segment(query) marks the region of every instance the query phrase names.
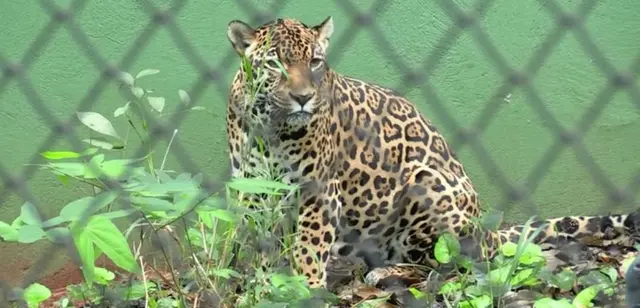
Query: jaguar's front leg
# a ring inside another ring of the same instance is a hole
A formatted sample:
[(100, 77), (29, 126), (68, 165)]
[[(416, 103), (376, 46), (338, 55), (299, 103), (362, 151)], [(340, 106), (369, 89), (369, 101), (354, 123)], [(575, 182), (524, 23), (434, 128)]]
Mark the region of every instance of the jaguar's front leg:
[(335, 240), (336, 230), (341, 207), (339, 196), (339, 190), (338, 181), (332, 181), (320, 184), (315, 183), (306, 185), (301, 189), (297, 222), (297, 234), (294, 252), (294, 266), (297, 274), (306, 275), (310, 288), (317, 288), (326, 287), (326, 265), (329, 259), (330, 250)]

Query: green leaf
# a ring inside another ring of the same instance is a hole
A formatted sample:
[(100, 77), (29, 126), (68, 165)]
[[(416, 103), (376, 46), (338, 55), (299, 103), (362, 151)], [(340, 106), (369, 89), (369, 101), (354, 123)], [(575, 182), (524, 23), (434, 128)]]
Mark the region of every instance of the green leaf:
[(44, 302), (46, 300), (52, 296), (52, 292), (45, 286), (38, 283), (33, 283), (26, 288), (23, 293), (23, 298), (27, 303), (29, 307), (38, 307), (40, 303)]
[(17, 230), (18, 229), (22, 226), (25, 225), (20, 216), (18, 216), (12, 221), (11, 226), (11, 227)]
[(462, 289), (462, 285), (460, 282), (454, 281), (450, 281), (445, 283), (440, 287), (439, 294), (447, 295), (451, 295), (455, 293), (460, 291)]
[(140, 170), (136, 170), (132, 175), (132, 179), (133, 179), (144, 184), (153, 184), (158, 182), (157, 178), (149, 173), (144, 169)]
[[(156, 287), (152, 280), (146, 282), (149, 286), (147, 290), (144, 282), (136, 281), (132, 281), (116, 289), (119, 291), (116, 293), (120, 294), (120, 298), (124, 300), (134, 300), (144, 298), (147, 291), (155, 291)], [(154, 307), (150, 305), (149, 307)]]
[(146, 157), (131, 159), (117, 159), (106, 161), (102, 164), (102, 170), (103, 175), (113, 178), (119, 178), (124, 175), (132, 173), (129, 169), (133, 168), (132, 164), (139, 162), (145, 159)]
[(242, 57), (241, 55), (241, 60), (243, 72), (244, 72), (247, 79), (248, 80), (246, 80), (248, 84), (252, 84), (253, 80), (253, 70), (251, 61), (247, 57), (243, 55)]
[(578, 282), (584, 286), (597, 285), (605, 285), (610, 284), (612, 283), (610, 277), (600, 271), (596, 270), (591, 270), (585, 275), (581, 275), (578, 280)]
[(95, 266), (94, 264), (96, 256), (94, 245), (91, 239), (90, 234), (85, 228), (79, 227), (73, 222), (70, 227), (74, 244), (78, 252), (78, 254), (82, 262), (82, 270), (85, 281), (90, 287), (94, 281), (95, 271)]
[(37, 209), (33, 204), (29, 202), (25, 202), (22, 206), (21, 208), (21, 212), (20, 216), (22, 221), (27, 224), (31, 225), (34, 224), (41, 225), (42, 223), (42, 219)]
[(48, 163), (47, 166), (54, 170), (54, 173), (57, 173), (70, 176), (78, 177), (82, 177), (85, 173), (85, 163), (68, 162), (70, 163)]
[(150, 97), (147, 97), (148, 102), (153, 109), (158, 112), (162, 112), (165, 106), (165, 98), (163, 97), (154, 97), (148, 96)]
[(238, 221), (239, 217), (234, 213), (230, 211), (221, 209), (217, 209), (210, 212), (211, 215), (216, 218), (220, 219), (220, 220), (233, 223)]
[[(184, 307), (179, 301), (173, 298), (168, 297), (164, 297), (159, 299), (158, 300), (155, 307), (160, 308), (172, 308), (177, 307), (181, 308)], [(278, 307), (273, 307), (276, 308)]]
[(208, 197), (202, 201), (202, 206), (199, 208), (204, 209), (214, 209), (221, 208), (226, 206), (226, 201), (225, 199), (218, 196), (210, 196), (212, 197)]
[(134, 79), (130, 73), (122, 71), (120, 71), (117, 75), (117, 79), (121, 81), (125, 84), (129, 86), (133, 86), (134, 82)]
[[(155, 171), (157, 176), (160, 181), (161, 182), (165, 183), (173, 181), (173, 178), (166, 172), (164, 170), (156, 169)], [(176, 179), (177, 181), (177, 178)]]
[[(386, 304), (389, 298), (389, 295), (384, 297), (366, 300), (356, 303), (358, 304), (352, 307), (356, 308), (372, 308), (381, 307)], [(261, 306), (255, 308), (279, 308), (274, 304), (270, 303), (266, 303)], [(288, 307), (286, 304), (282, 308)]]
[(89, 221), (86, 227), (85, 231), (90, 237), (92, 242), (108, 257), (118, 266), (130, 272), (138, 272), (138, 265), (124, 236), (111, 220), (100, 216), (94, 216)]
[(565, 268), (560, 272), (552, 276), (551, 282), (563, 291), (567, 291), (572, 289), (576, 281), (576, 276), (577, 276), (571, 269), (567, 268)]
[(137, 210), (133, 209), (127, 209), (125, 210), (120, 210), (103, 213), (102, 213), (95, 216), (100, 216), (111, 220), (114, 219), (128, 216), (137, 212), (139, 212)]
[(59, 306), (62, 308), (70, 307), (69, 306), (70, 300), (66, 297), (64, 297), (59, 300)]
[(212, 202), (207, 200), (207, 195), (205, 195), (203, 191), (199, 191), (195, 189), (191, 191), (186, 191), (174, 196), (175, 209), (177, 213), (182, 213), (195, 207), (198, 212), (203, 211), (207, 211), (215, 209), (221, 206), (212, 207), (211, 204)]
[(612, 283), (614, 283), (616, 282), (618, 277), (618, 273), (616, 269), (610, 266), (607, 266), (609, 267), (599, 269), (601, 272), (606, 275), (610, 278)]
[(492, 305), (492, 300), (490, 296), (488, 295), (482, 295), (472, 299), (463, 301), (460, 302), (458, 307), (471, 308), (484, 308), (491, 307)]
[(80, 157), (80, 154), (75, 152), (69, 151), (46, 151), (39, 154), (45, 158), (53, 160), (63, 159), (72, 158), (76, 158)]
[(49, 240), (55, 243), (62, 244), (66, 243), (66, 239), (70, 237), (70, 230), (66, 227), (55, 227), (57, 228), (53, 228), (46, 231), (46, 235)]
[(199, 189), (193, 182), (189, 181), (172, 181), (165, 183), (152, 183), (148, 184), (144, 189), (144, 191), (140, 191), (141, 194), (149, 196), (163, 196), (170, 193), (181, 192), (185, 193), (188, 192), (198, 191)]
[(535, 301), (533, 308), (575, 308), (568, 299), (564, 298), (563, 298), (559, 300), (555, 300), (551, 298), (546, 297)]
[(474, 297), (480, 296), (484, 294), (484, 291), (482, 287), (477, 284), (472, 284), (465, 287), (464, 292), (466, 295)]
[(502, 285), (506, 283), (509, 277), (510, 273), (510, 267), (508, 266), (504, 266), (490, 271), (487, 276), (487, 279), (491, 282), (497, 285)]
[(116, 109), (113, 114), (115, 116), (113, 117), (118, 117), (124, 114), (128, 111), (130, 104), (130, 102), (127, 102), (125, 105)]
[(60, 174), (56, 174), (56, 177), (63, 185), (68, 187), (69, 182), (70, 178), (70, 176)]
[(510, 283), (512, 286), (516, 287), (521, 285), (531, 278), (535, 278), (533, 274), (534, 274), (534, 270), (530, 268), (526, 269), (525, 269), (518, 272), (511, 278)]
[(427, 295), (423, 292), (413, 287), (412, 287), (410, 288), (409, 289), (410, 293), (417, 299), (424, 299), (426, 296)]
[(95, 282), (102, 285), (106, 285), (115, 278), (115, 274), (112, 272), (104, 268), (100, 267), (95, 267), (94, 274), (95, 272)]
[(145, 92), (144, 89), (143, 89), (139, 87), (132, 87), (131, 90), (132, 94), (137, 98), (139, 99), (143, 96)]
[(52, 160), (58, 160), (72, 158), (77, 158), (85, 156), (94, 154), (99, 150), (95, 148), (90, 148), (81, 153), (79, 153), (71, 151), (46, 151), (39, 154), (45, 158)]
[(157, 74), (161, 71), (157, 69), (143, 69), (136, 75), (135, 79), (139, 79), (146, 76), (149, 76)]
[(262, 193), (276, 195), (280, 195), (279, 190), (293, 190), (297, 187), (273, 181), (251, 178), (236, 178), (228, 182), (227, 186), (232, 189), (246, 193)]
[(89, 144), (103, 149), (110, 150), (115, 148), (114, 144), (104, 141), (93, 138), (94, 139), (83, 139), (82, 141)]
[(210, 229), (213, 227), (213, 217), (223, 221), (233, 223), (238, 222), (239, 218), (236, 214), (230, 211), (221, 209), (213, 209), (215, 210), (196, 211), (200, 218), (206, 226)]
[(32, 243), (42, 239), (45, 235), (45, 231), (38, 225), (24, 225), (18, 229), (18, 242), (26, 244)]
[(167, 211), (175, 209), (174, 205), (169, 201), (157, 198), (149, 197), (131, 197), (130, 200), (133, 203), (140, 206), (143, 211)]
[(471, 257), (464, 255), (458, 255), (460, 256), (456, 257), (456, 264), (462, 268), (469, 270), (471, 270), (473, 266), (473, 262), (471, 258)]
[(179, 90), (178, 91), (178, 95), (179, 93), (180, 100), (183, 104), (187, 105), (189, 104), (191, 100), (189, 94), (185, 91), (181, 89)]
[(82, 156), (89, 156), (94, 154), (98, 152), (100, 150), (97, 148), (88, 148), (82, 153), (79, 154)]
[(4, 222), (0, 221), (0, 238), (1, 238), (5, 241), (10, 242), (17, 241), (18, 239), (18, 230), (15, 229), (10, 225)]
[(603, 288), (603, 286), (601, 285), (593, 285), (591, 286), (586, 288), (579, 292), (574, 299), (573, 302), (574, 305), (580, 305), (583, 307), (591, 307), (593, 306), (592, 301)]
[(460, 244), (456, 238), (449, 233), (443, 233), (439, 238), (435, 246), (435, 256), (437, 261), (442, 264), (446, 264), (452, 261), (456, 257), (460, 254), (461, 249)]
[(227, 268), (224, 268), (220, 269), (212, 269), (209, 274), (219, 277), (226, 278), (224, 279), (229, 279), (232, 277), (241, 278), (242, 276), (237, 272), (231, 269)]
[(514, 257), (517, 251), (517, 244), (516, 244), (512, 242), (505, 242), (500, 248), (502, 254), (507, 257)]
[(117, 191), (105, 191), (97, 195), (85, 197), (75, 200), (67, 204), (60, 212), (60, 217), (65, 221), (71, 221), (76, 220), (83, 216), (86, 212), (86, 215), (92, 215), (114, 201), (119, 194)]
[(95, 179), (99, 177), (100, 177), (101, 171), (101, 164), (103, 163), (105, 155), (101, 154), (94, 156), (86, 165), (84, 177), (84, 178), (89, 179)]
[(519, 262), (526, 265), (530, 265), (536, 263), (544, 261), (545, 259), (540, 246), (529, 242), (523, 252), (519, 258)]
[(202, 235), (200, 232), (193, 228), (189, 228), (187, 232), (188, 241), (194, 245), (203, 248), (202, 243), (204, 242), (203, 239)]
[(115, 129), (109, 120), (100, 114), (95, 112), (76, 112), (78, 119), (85, 125), (91, 129), (99, 133), (117, 138), (118, 139), (123, 139), (116, 133)]

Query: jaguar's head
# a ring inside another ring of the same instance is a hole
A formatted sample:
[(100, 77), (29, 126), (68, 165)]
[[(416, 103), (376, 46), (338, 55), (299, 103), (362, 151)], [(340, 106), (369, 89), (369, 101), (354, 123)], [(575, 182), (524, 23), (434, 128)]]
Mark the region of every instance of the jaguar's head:
[(278, 19), (255, 28), (242, 21), (236, 20), (231, 21), (228, 26), (228, 37), (232, 46), (240, 56), (250, 64), (253, 80), (263, 82), (256, 94), (256, 103), (265, 104), (264, 108), (269, 109), (272, 117), (276, 117), (291, 125), (307, 124), (313, 118), (314, 114), (327, 110), (329, 102), (326, 98), (329, 91), (326, 86), (330, 78), (329, 69), (325, 57), (331, 36), (334, 28), (332, 18), (328, 17), (319, 24), (310, 27), (296, 20), (290, 19)]

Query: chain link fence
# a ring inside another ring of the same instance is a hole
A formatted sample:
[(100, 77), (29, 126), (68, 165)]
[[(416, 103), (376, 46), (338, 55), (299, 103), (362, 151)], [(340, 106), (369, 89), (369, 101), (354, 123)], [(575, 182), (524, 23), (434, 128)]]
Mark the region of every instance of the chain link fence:
[[(584, 22), (597, 4), (598, 0), (585, 0), (573, 11), (564, 11), (556, 1), (546, 0), (537, 1), (557, 24), (523, 68), (512, 67), (491, 41), (482, 25), (483, 17), (494, 1), (490, 0), (479, 0), (466, 12), (451, 1), (437, 1), (438, 5), (453, 21), (442, 37), (436, 38), (435, 52), (427, 55), (419, 67), (412, 67), (403, 61), (392, 41), (384, 35), (375, 17), (389, 5), (390, 0), (377, 0), (369, 10), (362, 10), (349, 1), (339, 0), (332, 3), (351, 17), (347, 26), (349, 30), (332, 40), (328, 62), (335, 67), (339, 62), (344, 49), (360, 31), (370, 31), (380, 52), (404, 75), (394, 88), (402, 94), (413, 88), (418, 88), (424, 101), (428, 101), (435, 112), (432, 116), (444, 124), (443, 129), (455, 133), (447, 139), (455, 150), (469, 145), (483, 166), (503, 191), (503, 202), (494, 206), (504, 212), (513, 201), (523, 201), (535, 209), (535, 205), (530, 197), (563, 149), (570, 146), (593, 179), (610, 198), (614, 204), (635, 204), (635, 196), (640, 184), (640, 168), (627, 187), (616, 187), (590, 155), (583, 142), (583, 137), (617, 91), (627, 91), (635, 107), (640, 111), (640, 92), (634, 79), (640, 72), (640, 52), (627, 70), (619, 71), (605, 58), (585, 28)], [(174, 18), (188, 2), (175, 0), (169, 9), (161, 10), (146, 1), (140, 1), (141, 6), (152, 18), (118, 63), (110, 63), (93, 44), (73, 17), (87, 5), (87, 0), (72, 1), (68, 8), (62, 8), (53, 1), (41, 0), (39, 5), (51, 18), (46, 27), (36, 36), (19, 61), (9, 61), (0, 47), (0, 66), (2, 73), (0, 80), (0, 97), (14, 80), (30, 105), (51, 129), (46, 140), (19, 174), (10, 174), (6, 166), (0, 161), (0, 177), (3, 183), (0, 199), (4, 207), (9, 194), (14, 193), (30, 203), (41, 213), (43, 206), (24, 184), (37, 170), (42, 157), (38, 154), (48, 150), (59, 139), (67, 140), (75, 152), (83, 152), (87, 146), (76, 133), (74, 127), (79, 124), (77, 116), (60, 122), (54, 117), (28, 76), (30, 67), (51, 41), (53, 32), (65, 28), (82, 52), (102, 74), (100, 79), (87, 91), (77, 106), (76, 110), (91, 110), (100, 94), (111, 80), (122, 80), (122, 71), (128, 71), (136, 61), (153, 35), (162, 28), (166, 29), (188, 62), (201, 76), (188, 90), (190, 98), (187, 108), (195, 106), (205, 89), (212, 85), (221, 93), (226, 93), (229, 86), (222, 77), (230, 70), (236, 70), (237, 56), (230, 46), (219, 67), (212, 67), (195, 51), (183, 32), (174, 22)], [(523, 89), (531, 106), (555, 137), (553, 144), (547, 149), (522, 184), (511, 183), (478, 137), (490, 124), (501, 105), (500, 98), (517, 88)], [(545, 106), (545, 102), (532, 86), (532, 81), (565, 33), (573, 33), (585, 52), (608, 81), (576, 126), (570, 128), (560, 123)], [(474, 123), (464, 127), (449, 113), (430, 82), (429, 72), (433, 71), (459, 37), (465, 33), (470, 33), (480, 49), (502, 75), (501, 85), (487, 101)], [(186, 113), (178, 112), (162, 123), (153, 121), (153, 116), (143, 114), (152, 128), (149, 139), (129, 158), (144, 157), (161, 141), (171, 140), (171, 147), (185, 172), (203, 175), (204, 196), (220, 192), (226, 179), (216, 178), (202, 171), (186, 153), (181, 141), (173, 135), (184, 119)], [(247, 0), (237, 0), (238, 6), (252, 18), (246, 21), (253, 26), (280, 17), (287, 1), (274, 1), (272, 6), (264, 11), (258, 10)], [(49, 253), (37, 257), (22, 286), (38, 281), (50, 258)], [(52, 253), (68, 253), (77, 259), (70, 238), (59, 238), (50, 248)], [(111, 189), (123, 191), (124, 182), (112, 181), (103, 184)], [(96, 173), (100, 172), (94, 165), (88, 164)], [(132, 174), (129, 169), (123, 178)], [(90, 211), (81, 220), (85, 222)], [(612, 204), (608, 202), (603, 210)]]

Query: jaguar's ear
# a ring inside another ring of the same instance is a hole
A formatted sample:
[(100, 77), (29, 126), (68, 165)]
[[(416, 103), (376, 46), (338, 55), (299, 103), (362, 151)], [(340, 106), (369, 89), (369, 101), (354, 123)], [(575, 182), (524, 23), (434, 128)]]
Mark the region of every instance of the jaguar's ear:
[(255, 41), (256, 37), (256, 31), (252, 27), (245, 23), (239, 20), (232, 20), (228, 25), (228, 29), (227, 34), (232, 46), (240, 55), (244, 55), (248, 47)]
[(311, 28), (318, 33), (318, 42), (325, 48), (329, 47), (328, 46), (329, 41), (333, 33), (334, 29), (333, 20), (331, 16), (329, 16), (321, 23)]

